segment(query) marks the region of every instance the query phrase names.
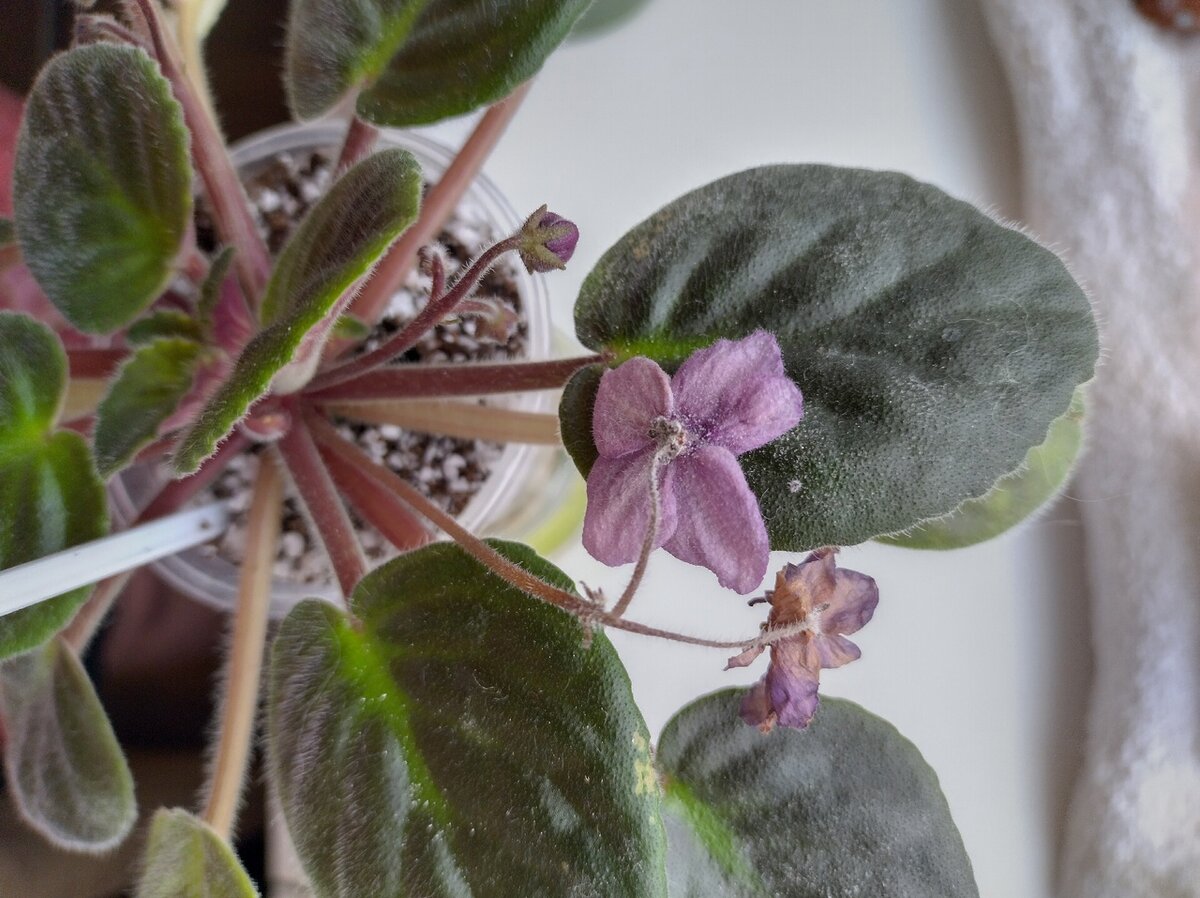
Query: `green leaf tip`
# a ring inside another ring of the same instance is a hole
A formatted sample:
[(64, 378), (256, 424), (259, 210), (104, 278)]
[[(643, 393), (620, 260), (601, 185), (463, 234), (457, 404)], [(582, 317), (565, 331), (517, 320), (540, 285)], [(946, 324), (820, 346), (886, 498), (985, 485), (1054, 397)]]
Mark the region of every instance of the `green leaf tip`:
[(168, 283), (193, 210), (187, 134), (180, 107), (155, 63), (139, 48), (98, 43), (60, 53), (46, 65), (30, 92), (18, 138), (14, 170), (14, 207), (17, 232), (25, 261), (47, 296), (74, 326), (87, 332), (108, 333), (130, 322), (159, 295)]
[[(362, 580), (350, 600), (356, 623), (331, 605), (303, 602), (283, 621), (273, 650), (268, 695), (268, 757), (293, 839), (319, 896), (470, 894), (495, 898), (572, 894), (664, 898), (664, 839), (647, 733), (616, 652), (601, 633), (584, 649), (581, 628), (572, 617), (511, 587), (452, 544), (418, 549), (381, 566)], [(505, 556), (555, 585), (570, 589), (570, 579), (523, 545), (492, 543)]]
[(740, 691), (729, 690), (703, 697), (680, 711), (667, 725), (659, 742), (658, 762), (666, 783), (666, 820), (670, 843), (669, 873), (672, 898), (756, 898), (780, 894), (796, 898), (978, 898), (971, 866), (935, 775), (912, 744), (886, 722), (850, 702), (826, 698), (806, 731), (778, 728), (766, 735), (739, 720)]
[(346, 94), (357, 93), (358, 115), (379, 125), (402, 126), (425, 124), (467, 112), (500, 99), (536, 73), (588, 6), (589, 0), (492, 0), (486, 3), (463, 3), (456, 0), (365, 0), (349, 8), (338, 0), (296, 0), (292, 5), (286, 36), (285, 82), (292, 111), (300, 119), (318, 118)]
[[(852, 545), (948, 513), (1016, 468), (1068, 405), (1075, 388), (1091, 378), (1099, 347), (1089, 302), (1056, 255), (1035, 242), (935, 188), (900, 174), (806, 165), (757, 168), (729, 176), (683, 196), (634, 228), (605, 254), (584, 282), (576, 308), (576, 334), (585, 345), (615, 356), (646, 355), (672, 371), (692, 352), (720, 338), (738, 339), (761, 327), (775, 334), (782, 348), (786, 369), (805, 397), (805, 419), (787, 435), (739, 458), (768, 527), (773, 549), (799, 551), (821, 545)], [(585, 371), (566, 392), (560, 410), (565, 442), (582, 471), (594, 457), (589, 410), (594, 388)]]
[(85, 670), (70, 646), (56, 639), (35, 652), (25, 653), (0, 665), (0, 712), (5, 724), (4, 760), (7, 790), (22, 818), (49, 841), (62, 849), (89, 854), (102, 854), (122, 843), (138, 818), (132, 776), (108, 720)]
[(163, 337), (141, 346), (120, 368), (107, 394), (97, 409), (94, 442), (97, 467), (102, 477), (110, 478), (132, 461), (138, 450), (152, 442), (158, 435), (160, 426), (169, 419), (192, 388), (195, 371), (204, 353), (203, 347), (190, 338)]
[(310, 211), (282, 250), (260, 308), (264, 327), (243, 350), (228, 380), (217, 390), (181, 442), (173, 463), (178, 473), (185, 474), (196, 470), (285, 367), (303, 351), (314, 365), (321, 345), (352, 296), (352, 287), (369, 272), (377, 259), (415, 220), (419, 211), (422, 180), (419, 164), (407, 150), (387, 148), (353, 166)]
[[(0, 311), (0, 571), (101, 536), (107, 530), (107, 500), (87, 445), (80, 435), (71, 431), (54, 432), (54, 424), (65, 393), (67, 360), (59, 340), (48, 327), (23, 315)], [(0, 659), (31, 650), (48, 640), (69, 621), (89, 593), (85, 587), (0, 617)]]
[(134, 898), (258, 898), (259, 893), (228, 843), (203, 821), (183, 809), (163, 809), (156, 811), (151, 823), (143, 864), (143, 870)]

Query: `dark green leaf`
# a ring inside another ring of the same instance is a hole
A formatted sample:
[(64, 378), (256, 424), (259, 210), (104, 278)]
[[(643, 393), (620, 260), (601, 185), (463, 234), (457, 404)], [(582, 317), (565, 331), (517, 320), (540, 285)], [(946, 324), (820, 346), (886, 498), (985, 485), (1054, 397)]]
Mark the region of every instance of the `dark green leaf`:
[[(66, 358), (59, 341), (47, 327), (22, 315), (0, 312), (0, 569), (5, 569), (104, 535), (107, 525), (107, 508), (103, 485), (96, 474), (88, 447), (80, 435), (67, 431), (53, 433), (53, 424), (65, 390)], [(89, 592), (83, 588), (0, 617), (0, 658), (27, 651), (46, 641), (67, 623)]]
[(648, 4), (648, 0), (594, 0), (574, 27), (571, 33), (572, 39), (580, 37), (590, 37), (596, 34), (613, 29), (638, 13)]
[[(399, 895), (551, 898), (572, 895), (649, 898), (663, 895), (663, 831), (647, 733), (631, 695), (627, 674), (603, 634), (584, 649), (582, 631), (573, 618), (506, 585), (455, 546), (443, 544), (417, 550), (384, 565), (361, 581), (350, 604), (360, 626), (326, 603), (301, 603), (282, 624), (273, 651), (268, 702), (269, 759), (292, 836), (320, 898)], [(571, 581), (526, 547), (502, 543), (500, 551), (541, 577), (567, 589)]]
[(350, 5), (338, 0), (294, 0), (287, 30), (286, 81), (291, 108), (299, 118), (318, 118), (347, 93), (359, 91), (358, 112), (364, 118), (381, 125), (401, 126), (427, 123), (469, 111), (501, 98), (536, 73), (588, 5), (589, 0), (490, 0), (484, 3), (464, 3), (459, 0), (366, 0)]
[(877, 538), (879, 542), (915, 549), (951, 549), (975, 544), (994, 537), (1021, 522), (1056, 495), (1065, 483), (1083, 442), (1084, 403), (1081, 393), (1077, 393), (1067, 414), (1054, 421), (1044, 442), (1029, 451), (1021, 468), (998, 482), (992, 490), (982, 497), (967, 501), (948, 516), (923, 523), (906, 532)]
[(417, 218), (422, 180), (419, 164), (408, 151), (387, 148), (359, 163), (346, 173), (307, 215), (281, 253), (263, 299), (261, 314), (265, 328), (246, 345), (229, 380), (216, 392), (182, 442), (174, 462), (179, 474), (194, 471), (260, 395), (267, 391), (278, 372), (290, 363), (307, 339), (310, 358), (317, 359), (316, 344), (327, 335), (348, 297), (350, 286), (367, 273), (380, 255)]
[(915, 748), (889, 724), (849, 702), (825, 698), (811, 726), (802, 731), (779, 728), (766, 735), (739, 720), (740, 692), (731, 690), (704, 697), (679, 712), (662, 733), (657, 760), (666, 780), (666, 817), (669, 840), (670, 891), (673, 898), (770, 898), (978, 898), (972, 870), (936, 777)]
[[(575, 310), (578, 336), (590, 348), (611, 350), (620, 358), (645, 354), (672, 371), (694, 350), (721, 338), (738, 338), (764, 327), (780, 341), (787, 370), (805, 395), (805, 419), (787, 435), (740, 458), (763, 512), (773, 548), (796, 551), (819, 545), (849, 545), (950, 512), (1019, 466), (1029, 448), (1043, 441), (1051, 422), (1066, 411), (1075, 387), (1090, 378), (1099, 346), (1087, 299), (1055, 255), (1016, 231), (1000, 225), (968, 205), (900, 174), (810, 166), (774, 166), (730, 176), (686, 195), (635, 228), (608, 251), (585, 281)], [(591, 418), (578, 388), (563, 400), (564, 439), (576, 447), (591, 440)], [(586, 472), (590, 454), (576, 450), (575, 461)]]
[(204, 329), (200, 321), (183, 311), (167, 309), (155, 312), (139, 320), (130, 326), (126, 334), (126, 339), (129, 344), (136, 346), (147, 344), (159, 338), (181, 338), (193, 341), (201, 341), (204, 336)]
[(15, 230), (12, 221), (6, 218), (0, 218), (0, 248), (13, 244), (16, 240)]
[(180, 109), (159, 69), (142, 50), (126, 46), (92, 44), (63, 53), (51, 60), (33, 86), (18, 139), (14, 175), (14, 206), (18, 235), (26, 263), (47, 295), (71, 323), (81, 330), (105, 334), (129, 322), (162, 292), (169, 280), (191, 213), (191, 178), (187, 134)]
[(134, 898), (256, 898), (259, 894), (229, 845), (203, 821), (182, 809), (160, 809), (155, 814), (150, 828), (142, 875)]
[(137, 816), (132, 776), (94, 688), (73, 650), (57, 639), (36, 650), (0, 664), (0, 710), (5, 729), (4, 757), (7, 788), (22, 818), (55, 845), (74, 851), (102, 854), (121, 843), (131, 830)]
[(106, 396), (98, 407), (94, 440), (97, 468), (104, 478), (110, 477), (126, 466), (140, 449), (157, 438), (160, 427), (176, 410), (193, 385), (193, 377), (204, 351), (201, 345), (189, 339), (161, 338), (141, 347), (121, 367)]

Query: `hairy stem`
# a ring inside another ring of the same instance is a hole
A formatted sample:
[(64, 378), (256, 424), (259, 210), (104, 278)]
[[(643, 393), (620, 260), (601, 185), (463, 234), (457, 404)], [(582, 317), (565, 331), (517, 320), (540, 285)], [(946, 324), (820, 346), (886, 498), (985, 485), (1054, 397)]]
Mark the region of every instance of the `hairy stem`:
[(322, 455), (336, 476), (368, 478), (377, 488), (390, 492), (399, 500), (447, 534), (466, 552), (502, 579), (526, 593), (574, 615), (589, 625), (605, 625), (637, 634), (700, 646), (722, 649), (742, 649), (754, 644), (765, 644), (800, 631), (795, 627), (763, 632), (742, 640), (710, 640), (646, 625), (615, 616), (589, 601), (545, 582), (506, 558), (486, 543), (465, 529), (452, 517), (393, 472), (378, 465), (357, 447), (342, 438), (328, 422), (313, 416), (309, 420), (313, 436)]
[(234, 262), (243, 291), (253, 305), (260, 299), (272, 268), (269, 252), (254, 223), (246, 195), (226, 150), (215, 122), (184, 73), (177, 51), (169, 34), (164, 29), (153, 0), (135, 0), (151, 35), (160, 66), (183, 110), (184, 118), (191, 135), (193, 161), (205, 187), (216, 229), (222, 241), (236, 249)]
[(130, 354), (126, 349), (73, 349), (67, 349), (68, 370), (70, 378), (95, 379), (105, 379), (113, 375), (118, 367)]
[(661, 490), (659, 484), (659, 474), (667, 461), (660, 452), (655, 457), (650, 467), (649, 482), (649, 491), (651, 502), (651, 512), (646, 534), (631, 578), (622, 594), (611, 610), (613, 616), (622, 617), (632, 601), (643, 578), (650, 558), (658, 538), (662, 503)]
[(313, 381), (315, 388), (337, 384), (369, 372), (389, 362), (415, 345), (422, 336), (452, 313), (459, 303), (467, 298), (487, 271), (504, 253), (516, 249), (518, 242), (517, 237), (510, 237), (486, 249), (444, 294), (432, 294), (421, 311), (399, 331), (375, 349), (328, 371)]
[(524, 411), (451, 400), (402, 399), (322, 404), (327, 412), (359, 422), (394, 425), (421, 432), (470, 439), (548, 445), (560, 444), (557, 415)]
[(383, 399), (471, 396), (561, 388), (581, 368), (606, 361), (602, 354), (548, 361), (497, 363), (474, 363), (443, 365), (396, 365), (323, 388), (318, 377), (306, 395), (318, 401), (357, 401)]
[(371, 153), (379, 137), (379, 129), (355, 115), (351, 117), (347, 131), (344, 139), (335, 170), (337, 178), (348, 169)]
[(219, 733), (203, 818), (226, 841), (231, 837), (246, 774), (258, 707), (259, 685), (266, 634), (273, 562), (280, 533), (283, 480), (273, 453), (267, 452), (262, 456), (248, 518), (248, 538), (239, 585), (238, 603), (234, 623), (232, 647), (224, 677), (225, 691), (220, 714)]
[(287, 408), (292, 415), (293, 425), (277, 444), (301, 499), (325, 548), (344, 597), (348, 598), (357, 582), (365, 575), (367, 564), (346, 508), (318, 451), (299, 403), (288, 403)]
[(392, 296), (404, 282), (413, 265), (420, 247), (432, 241), (450, 216), (512, 119), (529, 89), (527, 84), (518, 88), (510, 96), (491, 107), (481, 118), (470, 136), (436, 185), (431, 188), (424, 199), (418, 220), (392, 247), (376, 267), (374, 274), (352, 307), (353, 313), (371, 325), (385, 313)]

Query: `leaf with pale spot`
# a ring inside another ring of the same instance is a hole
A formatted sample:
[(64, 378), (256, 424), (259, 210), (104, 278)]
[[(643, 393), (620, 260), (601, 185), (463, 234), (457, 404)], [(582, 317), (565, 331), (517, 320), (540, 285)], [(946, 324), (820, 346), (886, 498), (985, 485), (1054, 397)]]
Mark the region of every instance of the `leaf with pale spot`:
[[(900, 174), (804, 165), (757, 168), (713, 182), (675, 201), (629, 232), (605, 254), (584, 282), (576, 308), (576, 332), (584, 344), (622, 359), (643, 354), (673, 372), (690, 353), (721, 338), (737, 339), (763, 327), (779, 340), (786, 369), (805, 397), (805, 417), (791, 432), (739, 459), (757, 497), (774, 549), (797, 551), (821, 545), (850, 545), (951, 512), (1019, 467), (1030, 448), (1042, 443), (1052, 422), (1067, 411), (1075, 387), (1091, 377), (1099, 349), (1088, 300), (1057, 257), (1038, 243), (938, 190)], [(595, 456), (590, 413), (595, 373), (579, 372), (560, 408), (564, 441), (585, 474)]]
[[(579, 895), (639, 898), (664, 896), (664, 837), (646, 727), (633, 701), (627, 675), (609, 641), (600, 633), (584, 648), (582, 629), (572, 617), (509, 586), (453, 545), (434, 545), (403, 555), (364, 577), (350, 601), (356, 622), (331, 605), (311, 600), (298, 605), (282, 624), (272, 652), (267, 710), (269, 763), (293, 840), (320, 898), (408, 895), (489, 898)], [(523, 545), (495, 544), (505, 555), (548, 582), (569, 590), (570, 580)]]

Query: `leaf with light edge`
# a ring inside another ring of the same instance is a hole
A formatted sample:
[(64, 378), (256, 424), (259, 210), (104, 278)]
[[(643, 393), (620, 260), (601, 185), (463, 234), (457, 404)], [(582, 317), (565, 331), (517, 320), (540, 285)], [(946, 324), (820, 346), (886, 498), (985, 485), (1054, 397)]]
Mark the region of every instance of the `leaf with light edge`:
[(203, 821), (183, 809), (163, 809), (156, 812), (151, 823), (141, 876), (134, 898), (258, 898), (258, 892), (228, 843)]
[(878, 542), (907, 548), (944, 550), (969, 546), (994, 537), (1023, 521), (1056, 496), (1066, 482), (1083, 443), (1084, 403), (1081, 392), (1077, 392), (1068, 413), (1053, 421), (1045, 442), (1029, 450), (1020, 469), (1000, 480), (986, 495), (966, 502), (948, 516), (925, 522), (903, 533), (877, 537)]
[[(1066, 411), (1076, 387), (1091, 377), (1099, 347), (1088, 300), (1057, 257), (1034, 241), (933, 188), (896, 173), (797, 165), (764, 167), (729, 176), (683, 196), (632, 230), (604, 255), (584, 282), (576, 308), (576, 331), (583, 344), (625, 358), (643, 354), (672, 372), (692, 352), (721, 338), (738, 339), (762, 327), (778, 337), (787, 371), (805, 395), (805, 417), (790, 433), (738, 459), (759, 502), (774, 549), (797, 551), (821, 545), (850, 545), (948, 513), (1018, 467), (1029, 449), (1045, 440), (1049, 425)], [(562, 432), (577, 465), (586, 473), (595, 457), (587, 392), (577, 383), (560, 406)]]
[(292, 111), (300, 119), (319, 118), (348, 93), (358, 92), (357, 113), (374, 124), (396, 126), (422, 125), (467, 112), (500, 99), (535, 74), (587, 7), (590, 0), (493, 0), (468, 4), (457, 0), (365, 0), (351, 5), (338, 0), (294, 0), (286, 31), (285, 82)]
[(152, 442), (159, 434), (159, 428), (174, 412), (192, 388), (195, 370), (204, 353), (204, 347), (190, 339), (161, 338), (142, 346), (120, 368), (107, 394), (97, 409), (94, 442), (97, 467), (102, 477), (109, 478), (127, 465), (140, 449)]
[(282, 250), (262, 301), (261, 314), (264, 327), (247, 345), (235, 364), (232, 375), (214, 394), (182, 441), (174, 460), (179, 474), (194, 472), (255, 401), (270, 388), (272, 380), (292, 359), (312, 330), (329, 325), (347, 303), (349, 289), (369, 271), (380, 255), (415, 219), (419, 210), (422, 175), (414, 156), (402, 149), (384, 149), (351, 168), (310, 211)]
[(37, 650), (0, 663), (0, 714), (5, 726), (4, 759), (6, 788), (21, 818), (53, 844), (71, 851), (99, 854), (118, 846), (130, 832), (137, 818), (132, 775), (91, 682), (74, 652), (61, 640), (54, 640)]
[[(0, 312), (0, 569), (6, 569), (102, 536), (107, 528), (107, 505), (103, 484), (98, 477), (87, 444), (79, 434), (69, 431), (54, 432), (54, 425), (66, 388), (66, 356), (56, 336), (45, 326), (21, 314)], [(38, 647), (66, 625), (88, 595), (88, 588), (81, 588), (0, 617), (0, 659)]]
[[(631, 695), (627, 674), (608, 640), (599, 633), (585, 649), (581, 627), (572, 617), (509, 586), (453, 545), (440, 544), (416, 550), (385, 564), (361, 580), (350, 602), (357, 626), (340, 610), (316, 600), (301, 602), (282, 623), (272, 653), (268, 700), (268, 759), (292, 837), (319, 898), (408, 895), (519, 898), (602, 895), (606, 898), (661, 898), (665, 893), (664, 838), (646, 728)], [(504, 554), (546, 581), (570, 589), (570, 579), (522, 545), (493, 543)]]
[(154, 62), (140, 49), (100, 42), (57, 55), (46, 65), (30, 92), (18, 138), (13, 180), (15, 221), (24, 259), (43, 290), (70, 322), (80, 330), (106, 334), (126, 324), (162, 293), (170, 279), (192, 212), (192, 175), (182, 111)]
[(770, 898), (979, 898), (971, 866), (934, 773), (915, 748), (888, 723), (847, 701), (825, 698), (807, 730), (777, 728), (767, 735), (739, 720), (740, 690), (729, 690), (703, 697), (680, 711), (663, 731), (656, 758), (665, 780), (665, 817), (670, 845), (668, 866), (671, 898)]

